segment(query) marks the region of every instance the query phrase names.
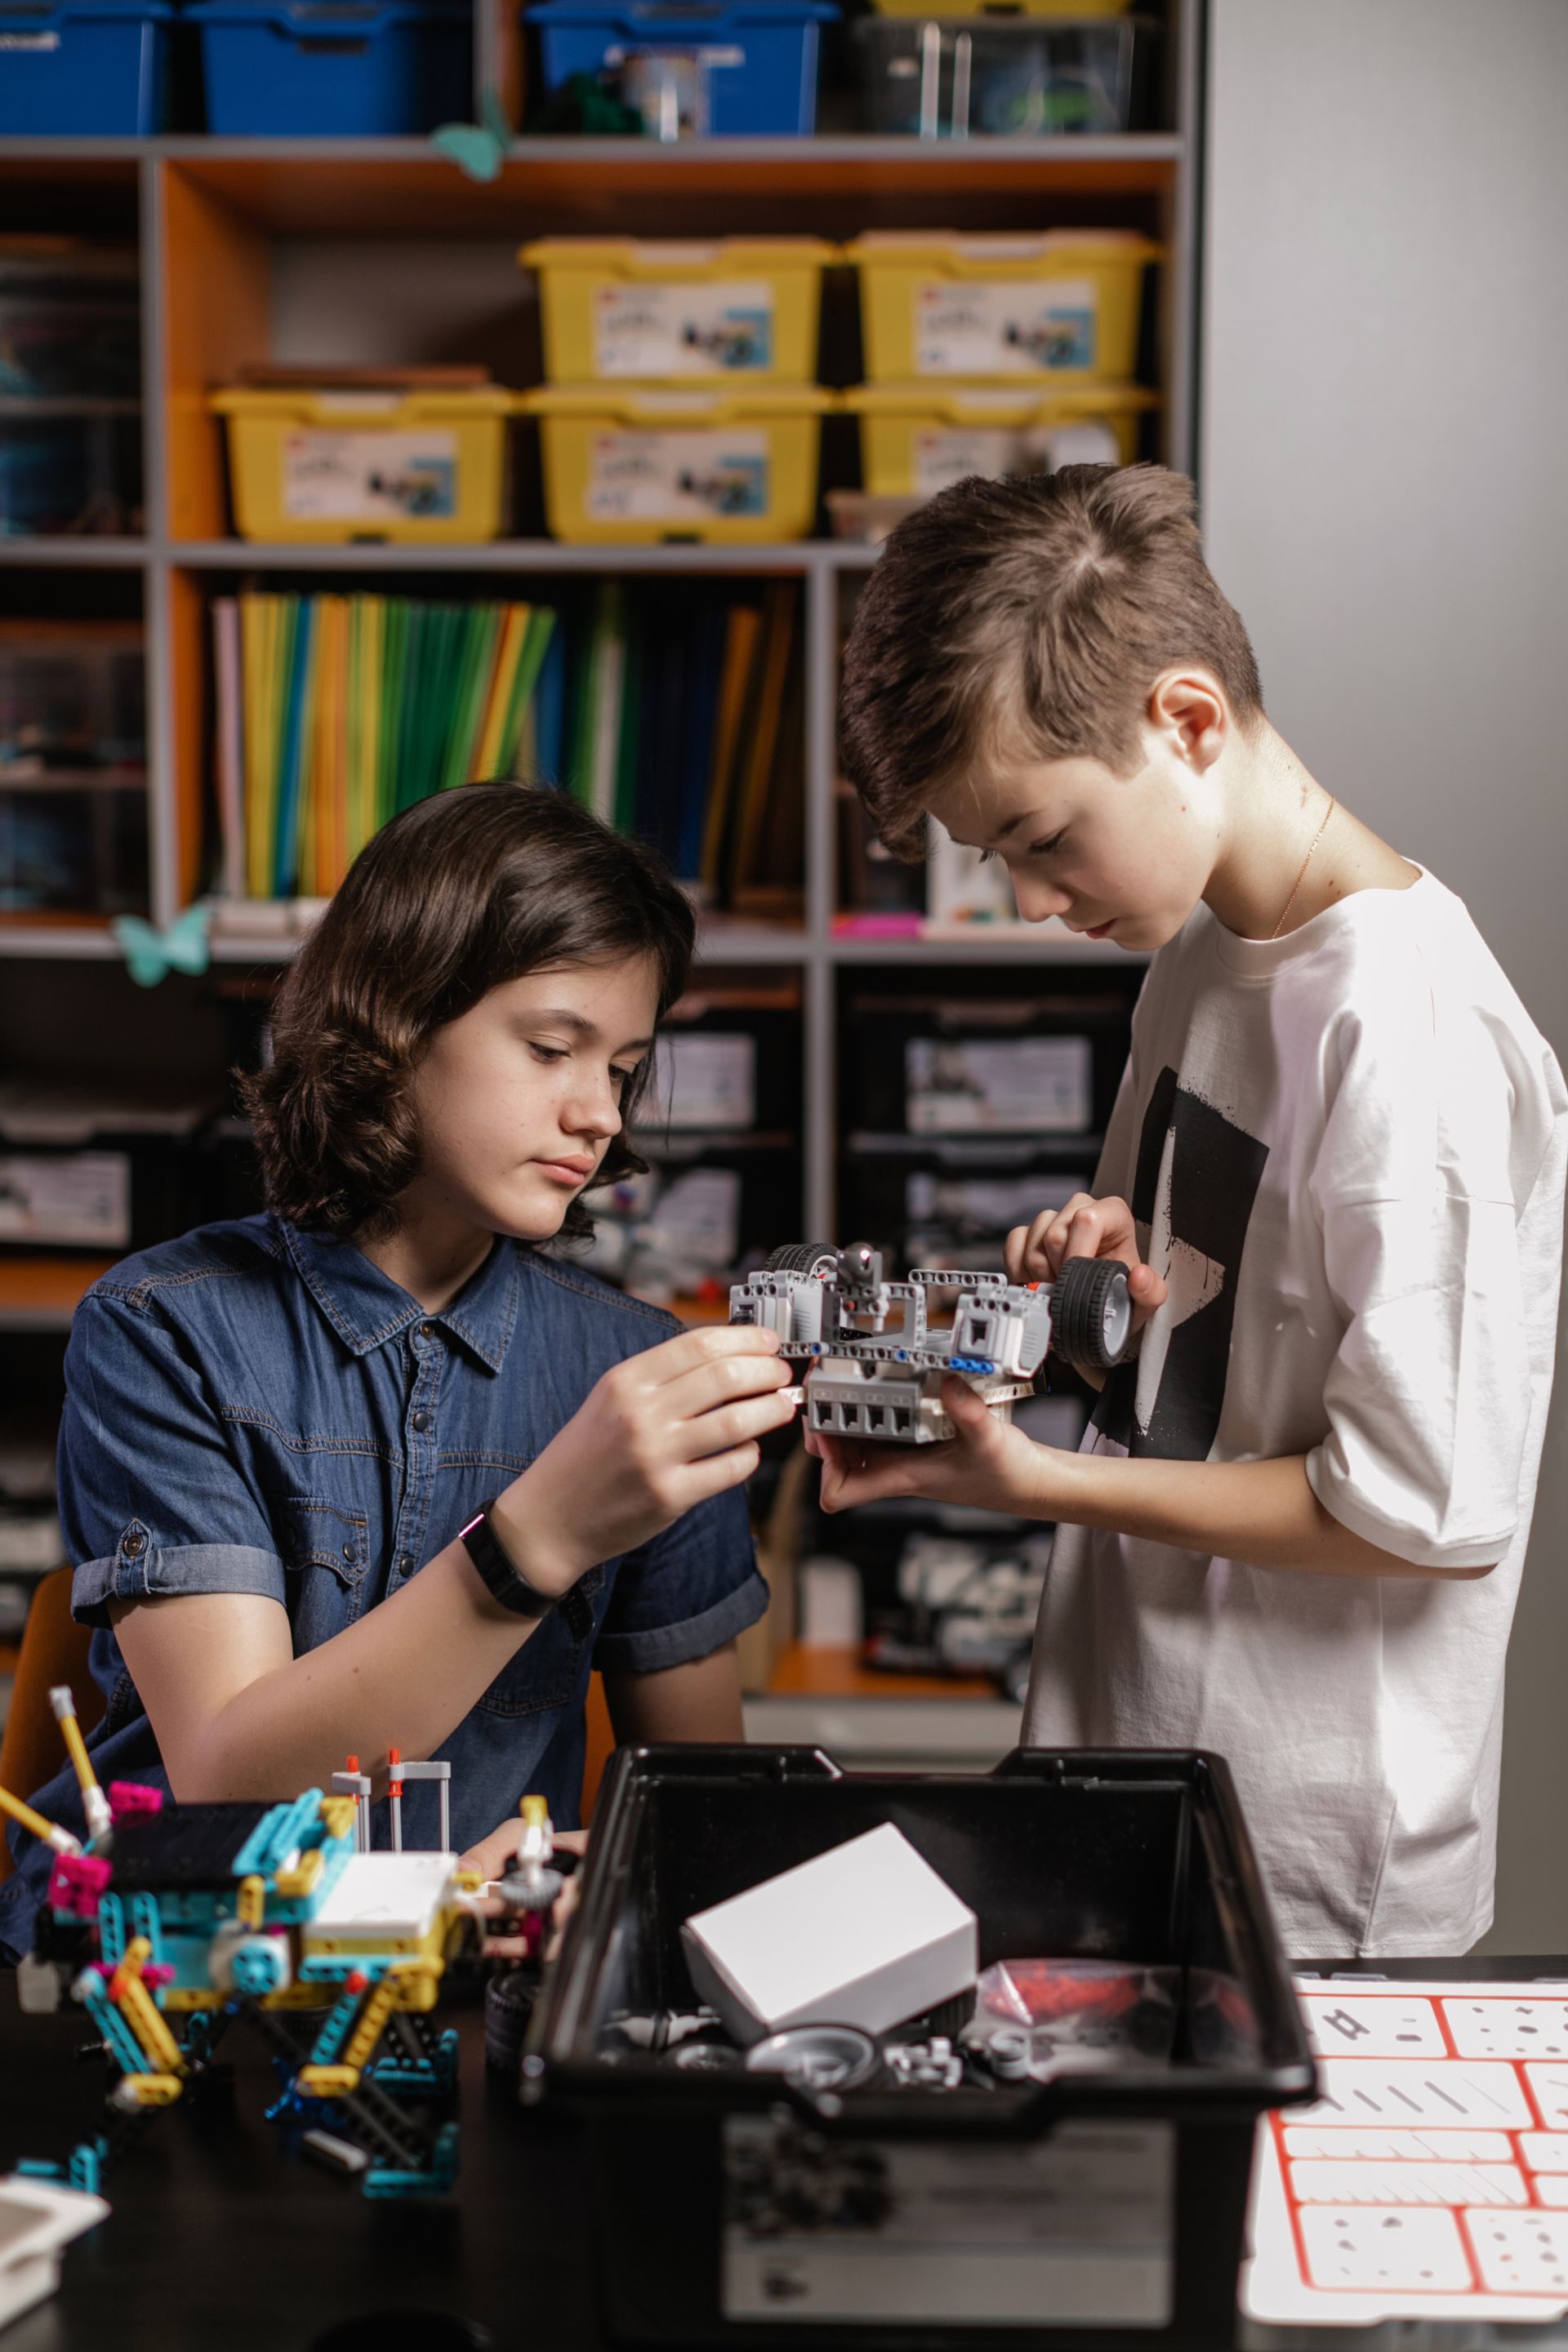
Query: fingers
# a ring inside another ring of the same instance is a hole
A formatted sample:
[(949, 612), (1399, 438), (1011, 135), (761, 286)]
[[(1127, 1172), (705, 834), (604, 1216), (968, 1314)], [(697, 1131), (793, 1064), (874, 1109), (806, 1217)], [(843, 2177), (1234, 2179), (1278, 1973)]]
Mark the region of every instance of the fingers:
[(710, 1412), (715, 1408), (743, 1398), (769, 1395), (795, 1383), (798, 1376), (794, 1367), (776, 1354), (725, 1353), (699, 1361), (675, 1379), (662, 1383), (656, 1392), (658, 1415), (685, 1419)]
[(688, 1465), (679, 1475), (680, 1500), (670, 1515), (672, 1519), (700, 1504), (741, 1484), (755, 1474), (761, 1460), (760, 1446), (752, 1440), (725, 1452), (702, 1457)]
[(826, 1439), (819, 1506), (825, 1513), (834, 1513), (910, 1492), (912, 1481), (909, 1464), (900, 1457), (906, 1449), (890, 1446), (845, 1448), (841, 1440)]
[(1164, 1277), (1147, 1263), (1133, 1266), (1129, 1275), (1129, 1291), (1135, 1307), (1143, 1315), (1150, 1313), (1164, 1302), (1168, 1295), (1168, 1285)]
[(724, 1452), (788, 1423), (799, 1409), (794, 1397), (773, 1391), (702, 1412), (679, 1423), (673, 1433), (677, 1459), (690, 1461)]
[(644, 1376), (661, 1383), (679, 1380), (694, 1370), (725, 1358), (777, 1358), (780, 1343), (778, 1334), (762, 1326), (718, 1324), (690, 1329), (634, 1359)]

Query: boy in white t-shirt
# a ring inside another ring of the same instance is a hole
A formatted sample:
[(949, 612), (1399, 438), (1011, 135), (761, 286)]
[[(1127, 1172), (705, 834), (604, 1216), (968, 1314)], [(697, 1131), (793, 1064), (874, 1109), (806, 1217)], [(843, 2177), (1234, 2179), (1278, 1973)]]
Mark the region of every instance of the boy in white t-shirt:
[(1289, 1948), (1300, 1955), (1461, 1952), (1490, 1921), (1505, 1652), (1529, 1528), (1552, 1377), (1568, 1138), (1568, 1101), (1557, 1065), (1457, 897), (1376, 837), (1306, 771), (1266, 719), (1247, 635), (1203, 564), (1189, 482), (1159, 467), (1075, 467), (1019, 482), (963, 481), (900, 525), (862, 593), (844, 665), (845, 766), (889, 845), (919, 856), (928, 819), (1006, 859), (1021, 914), (1153, 954), (1094, 1189), (1008, 1236), (1013, 1277), (1048, 1278), (1071, 1256), (1126, 1262), (1140, 1327), (1133, 1356), (1110, 1375), (1078, 1455), (1035, 1445), (949, 1381), (953, 1442), (919, 1451), (821, 1439), (825, 1508), (914, 1492), (1058, 1522), (1026, 1720), (1028, 1743), (1211, 1748), (1234, 1768)]

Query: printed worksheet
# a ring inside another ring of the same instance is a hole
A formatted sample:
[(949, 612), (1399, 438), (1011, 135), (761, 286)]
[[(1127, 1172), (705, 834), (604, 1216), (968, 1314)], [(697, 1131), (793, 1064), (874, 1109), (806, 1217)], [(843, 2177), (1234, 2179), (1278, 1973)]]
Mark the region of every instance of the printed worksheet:
[(1303, 1978), (1297, 1983), (1319, 2064), (1321, 2096), (1310, 2105), (1273, 2113), (1260, 2122), (1242, 2301), (1254, 2318), (1279, 2323), (1359, 2326), (1402, 2317), (1552, 2321), (1568, 2310), (1568, 1983), (1451, 1984)]

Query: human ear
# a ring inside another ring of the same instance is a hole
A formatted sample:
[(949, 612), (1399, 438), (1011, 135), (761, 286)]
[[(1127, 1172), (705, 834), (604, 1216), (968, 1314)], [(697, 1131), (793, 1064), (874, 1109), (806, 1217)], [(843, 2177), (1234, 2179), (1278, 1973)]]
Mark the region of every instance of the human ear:
[(1224, 748), (1232, 721), (1223, 689), (1210, 673), (1201, 669), (1173, 669), (1162, 673), (1150, 690), (1147, 708), (1148, 723), (1169, 741), (1180, 756), (1200, 772), (1214, 763)]

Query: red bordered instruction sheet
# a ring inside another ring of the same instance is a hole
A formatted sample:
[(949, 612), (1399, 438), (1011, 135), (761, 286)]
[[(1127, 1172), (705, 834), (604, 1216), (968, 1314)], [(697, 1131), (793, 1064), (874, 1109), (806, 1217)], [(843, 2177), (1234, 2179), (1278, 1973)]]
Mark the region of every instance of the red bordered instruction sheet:
[(1280, 2323), (1364, 2325), (1396, 2316), (1550, 2321), (1568, 2310), (1568, 1983), (1445, 1983), (1317, 1978), (1297, 1980), (1319, 2066), (1321, 2095), (1313, 2105), (1266, 2116), (1260, 2126), (1242, 2302), (1254, 2318)]

